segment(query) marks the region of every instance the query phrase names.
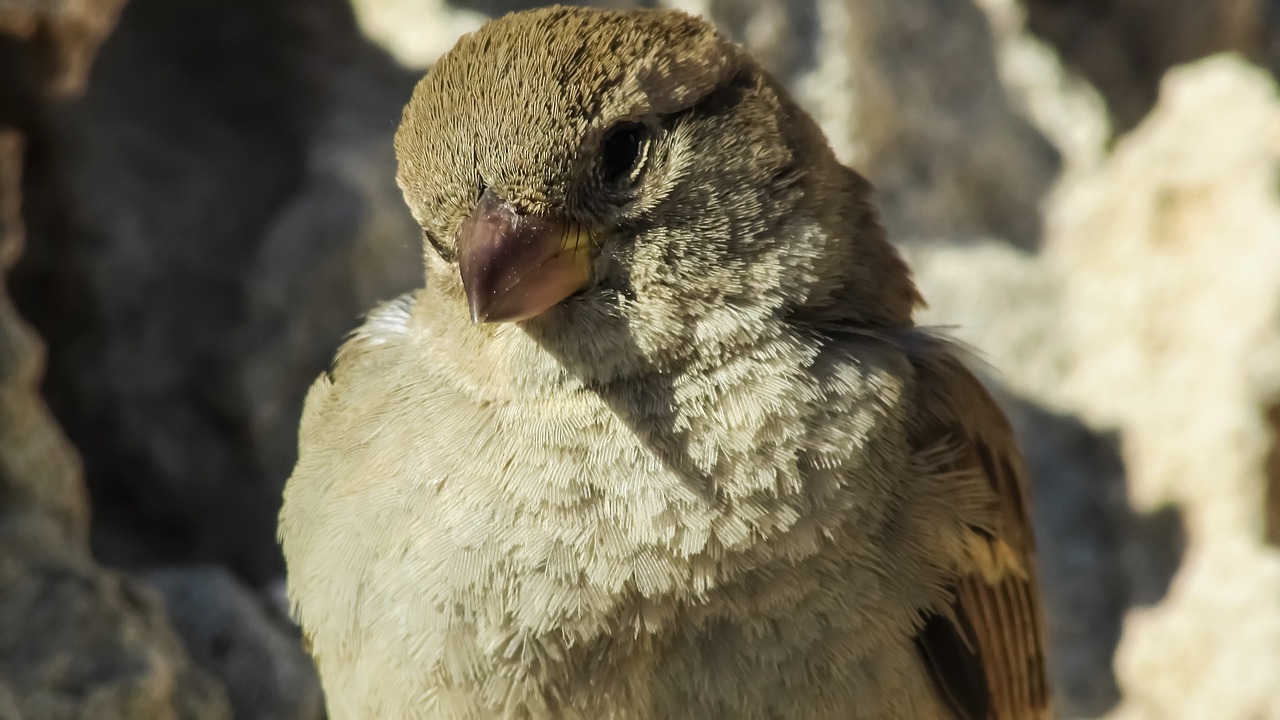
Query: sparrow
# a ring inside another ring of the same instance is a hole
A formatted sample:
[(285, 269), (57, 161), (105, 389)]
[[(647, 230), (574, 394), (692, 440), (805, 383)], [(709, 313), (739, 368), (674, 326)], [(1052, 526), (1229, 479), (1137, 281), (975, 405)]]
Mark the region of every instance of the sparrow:
[(1047, 717), (1048, 695), (1024, 466), (1004, 417), (954, 344), (912, 321), (922, 296), (878, 223), (869, 182), (837, 160), (816, 123), (750, 55), (698, 18), (671, 10), (610, 11), (557, 7), (507, 15), (462, 38), (418, 83), (395, 136), (398, 185), (424, 236), (425, 286), (371, 311), (308, 392), (299, 430), (299, 458), (285, 489), (279, 525), (292, 607), (318, 666), (332, 718), (824, 719), (883, 718), (1006, 720)]

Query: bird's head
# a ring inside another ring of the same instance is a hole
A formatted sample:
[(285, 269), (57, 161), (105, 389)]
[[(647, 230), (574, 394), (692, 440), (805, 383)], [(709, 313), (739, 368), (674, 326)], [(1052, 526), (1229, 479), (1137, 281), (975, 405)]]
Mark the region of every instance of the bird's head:
[[(605, 11), (558, 7), (506, 16), (465, 37), (431, 69), (416, 88), (396, 137), (399, 184), (426, 237), (428, 264), (443, 269), (436, 281), (456, 282), (475, 322), (517, 321), (549, 316), (650, 314), (643, 321), (659, 327), (714, 312), (773, 313), (781, 305), (809, 303), (840, 292), (826, 268), (849, 260), (849, 227), (866, 223), (878, 244), (884, 241), (861, 196), (847, 213), (822, 211), (822, 194), (865, 193), (864, 181), (839, 166), (814, 123), (744, 51), (699, 19), (677, 11)], [(849, 225), (835, 233), (823, 223)]]

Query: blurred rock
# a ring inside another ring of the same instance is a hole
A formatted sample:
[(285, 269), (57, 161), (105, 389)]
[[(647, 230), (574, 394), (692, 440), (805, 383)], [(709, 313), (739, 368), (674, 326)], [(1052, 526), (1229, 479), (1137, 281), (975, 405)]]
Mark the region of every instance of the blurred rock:
[(452, 6), (451, 0), (351, 0), (360, 25), (367, 36), (385, 48), (401, 65), (423, 71), (455, 43), (461, 35), (479, 28), (489, 17), (481, 12)]
[(1061, 0), (1026, 0), (1030, 29), (1053, 44), (1072, 68), (1087, 77), (1106, 99), (1117, 132), (1126, 132), (1136, 126), (1155, 104), (1161, 76), (1172, 67), (1220, 52), (1233, 51), (1276, 69), (1280, 67), (1280, 54), (1274, 41), (1280, 14), (1269, 0), (1088, 0), (1080, 3)]
[(223, 562), (258, 583), (282, 570), (273, 536), (279, 490), (292, 463), (295, 428), (304, 389), (325, 366), (341, 336), (367, 307), (410, 286), (420, 278), (418, 235), (395, 189), (390, 137), (415, 78), (360, 38), (349, 6), (340, 0), (136, 0), (125, 9), (119, 30), (104, 47), (84, 99), (57, 109), (36, 150), (39, 158), (28, 215), (36, 242), (22, 268), (17, 295), (52, 347), (48, 399), (85, 458), (90, 489), (95, 499), (94, 551), (109, 564), (130, 568), (195, 560)]
[(5, 678), (0, 678), (0, 720), (22, 720), (22, 714), (19, 708), (17, 700), (12, 689), (7, 686)]
[(22, 242), (20, 186), (23, 143), (16, 132), (0, 130), (0, 717), (48, 720), (220, 720), (231, 715), (219, 685), (192, 667), (167, 622), (163, 606), (148, 590), (119, 575), (96, 567), (87, 554), (87, 503), (77, 458), (44, 406), (37, 389), (43, 370), (43, 348), (10, 305), (2, 277), (18, 257)]
[[(1100, 166), (1065, 176), (1048, 203), (1046, 247), (1040, 256), (1023, 255), (995, 243), (973, 248), (950, 244), (913, 250), (911, 260), (933, 309), (924, 321), (958, 327), (957, 334), (983, 351), (1013, 392), (1094, 427), (1118, 430), (1129, 501), (1146, 521), (1135, 528), (1156, 544), (1130, 543), (1124, 573), (1137, 601), (1152, 606), (1128, 613), (1114, 664), (1123, 700), (1111, 718), (1227, 717), (1280, 718), (1280, 604), (1280, 553), (1264, 544), (1265, 461), (1276, 442), (1266, 420), (1266, 402), (1280, 386), (1280, 209), (1274, 186), (1280, 159), (1280, 99), (1268, 74), (1233, 57), (1216, 57), (1169, 73), (1155, 109)], [(1088, 525), (1042, 541), (1050, 576), (1054, 554), (1087, 550)], [(1087, 475), (1070, 473), (1048, 484), (1038, 477), (1039, 501), (1056, 497), (1038, 511), (1058, 514), (1063, 483), (1093, 483)], [(1053, 591), (1062, 578), (1047, 577), (1051, 611), (1071, 599)], [(1069, 467), (1079, 456), (1065, 455), (1035, 467)], [(1094, 709), (1081, 700), (1067, 715), (1091, 717)], [(1072, 703), (1072, 678), (1058, 678)], [(1045, 438), (1032, 435), (1025, 442), (1032, 450)], [(1174, 567), (1177, 573), (1162, 600), (1163, 587)], [(1040, 531), (1058, 528), (1050, 517)]]
[(1111, 661), (1121, 636), (1124, 617), (1132, 602), (1124, 560), (1124, 543), (1132, 517), (1126, 493), (1126, 478), (1115, 437), (1093, 432), (1076, 418), (1047, 412), (1031, 403), (1002, 398), (1034, 476), (1034, 511), (1041, 587), (1045, 599), (1056, 711), (1063, 717), (1098, 717), (1120, 702), (1121, 694)]
[(1040, 201), (1058, 175), (1059, 155), (1002, 85), (997, 71), (993, 35), (987, 18), (972, 0), (899, 0), (895, 2), (822, 2), (823, 54), (812, 75), (799, 81), (803, 100), (815, 109), (836, 149), (849, 148), (842, 156), (871, 178), (879, 193), (884, 221), (891, 237), (901, 241), (940, 234), (993, 236), (1025, 248), (1037, 248), (1041, 237)]
[(114, 27), (118, 14), (127, 0), (7, 0), (0, 4), (0, 67), (6, 68), (0, 75), (0, 124), (27, 125), (32, 119), (32, 113), (42, 100), (69, 96), (82, 90), (91, 63), (100, 44)]
[(384, 300), (422, 283), (421, 231), (407, 211), (395, 182), (393, 137), (400, 113), (418, 76), (392, 66), (380, 51), (360, 45), (333, 72), (329, 81), (330, 104), (303, 159), (301, 185), (268, 226), (245, 271), (242, 289), (247, 316), (228, 342), (235, 350), (231, 372), (235, 384), (233, 416), (246, 425), (255, 477), (271, 490), (270, 523), (273, 534), (279, 488), (295, 462), (296, 428), (305, 392), (318, 373), (328, 366), (339, 339), (354, 326), (357, 316)]
[(59, 542), (84, 548), (89, 502), (84, 492), (76, 456), (48, 412), (37, 391), (44, 364), (43, 349), (32, 330), (19, 318), (7, 295), (3, 277), (20, 255), (23, 242), (23, 230), (20, 212), (23, 147), (21, 135), (12, 131), (0, 131), (0, 502), (0, 520), (31, 514), (38, 515), (56, 529)]
[(652, 0), (563, 0), (559, 2), (539, 2), (535, 0), (350, 0), (364, 34), (384, 48), (403, 66), (421, 71), (429, 67), (438, 57), (451, 48), (462, 34), (476, 30), (487, 20), (511, 12), (554, 4), (608, 8), (650, 7), (660, 4)]
[(303, 650), (299, 633), (279, 617), (273, 617), (264, 602), (241, 584), (227, 571), (217, 567), (202, 567), (166, 569), (149, 573), (147, 578), (163, 594), (172, 622), (185, 641), (194, 661), (223, 682), (237, 718), (253, 718), (257, 720), (322, 720), (325, 716), (323, 699), (318, 678), (309, 658)]
[(1033, 509), (1041, 586), (1046, 605), (1055, 706), (1059, 717), (1100, 717), (1121, 703), (1122, 694), (1112, 663), (1128, 611), (1134, 606), (1154, 604), (1164, 598), (1185, 551), (1185, 520), (1180, 509), (1169, 505), (1146, 513), (1132, 510), (1120, 436), (1116, 433), (1096, 431), (1075, 417), (1052, 412), (993, 386), (1013, 425), (1033, 475)]
[(7, 523), (0, 531), (0, 652), (0, 672), (24, 718), (35, 720), (228, 720), (233, 717), (225, 692), (213, 678), (191, 665), (180, 642), (169, 626), (164, 604), (153, 590), (118, 574), (98, 569), (84, 554), (47, 546), (48, 535), (37, 534), (34, 522), (26, 522), (18, 529)]

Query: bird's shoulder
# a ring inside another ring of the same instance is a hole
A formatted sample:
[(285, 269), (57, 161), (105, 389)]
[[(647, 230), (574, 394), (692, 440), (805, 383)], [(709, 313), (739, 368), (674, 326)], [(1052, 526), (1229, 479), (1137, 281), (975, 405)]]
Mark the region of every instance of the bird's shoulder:
[(366, 315), (363, 322), (347, 336), (334, 357), (333, 363), (326, 375), (331, 382), (335, 382), (339, 376), (346, 378), (357, 374), (352, 371), (359, 366), (388, 359), (386, 351), (394, 349), (409, 338), (416, 300), (416, 293), (408, 292), (379, 305)]
[(304, 405), (303, 425), (307, 423), (308, 417), (323, 411), (330, 402), (355, 392), (360, 392), (370, 384), (384, 381), (388, 375), (396, 375), (394, 367), (401, 359), (402, 352), (407, 344), (413, 340), (413, 322), (416, 297), (415, 292), (408, 292), (377, 306), (365, 316), (362, 322), (345, 337), (333, 357), (328, 368), (317, 377), (311, 387)]

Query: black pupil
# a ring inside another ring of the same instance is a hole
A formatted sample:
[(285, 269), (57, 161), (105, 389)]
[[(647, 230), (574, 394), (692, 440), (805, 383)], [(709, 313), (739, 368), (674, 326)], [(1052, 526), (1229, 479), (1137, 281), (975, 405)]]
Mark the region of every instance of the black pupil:
[(624, 123), (610, 130), (603, 143), (601, 165), (605, 182), (615, 183), (629, 176), (639, 161), (643, 142), (644, 128), (640, 123)]

